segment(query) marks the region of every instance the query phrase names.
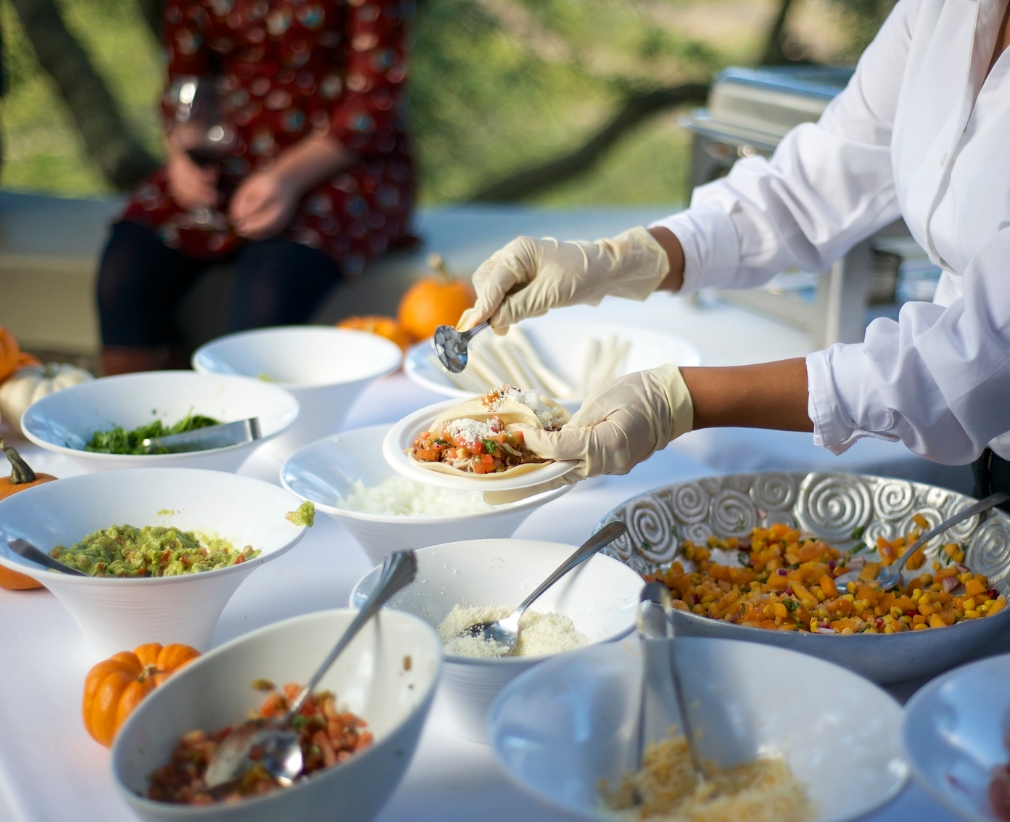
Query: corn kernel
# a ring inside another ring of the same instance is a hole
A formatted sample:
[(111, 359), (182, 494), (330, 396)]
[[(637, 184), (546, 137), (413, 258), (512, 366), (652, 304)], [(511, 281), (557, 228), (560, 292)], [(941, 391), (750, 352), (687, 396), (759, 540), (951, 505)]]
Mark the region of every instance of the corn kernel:
[(912, 630), (917, 631), (921, 630), (925, 630), (929, 627), (924, 623), (918, 623), (912, 626)]
[(968, 610), (966, 609), (965, 613), (965, 617), (969, 619), (973, 619), (978, 618), (983, 615), (977, 610)]
[(962, 606), (965, 611), (974, 610), (976, 606), (975, 600), (970, 597), (962, 601)]

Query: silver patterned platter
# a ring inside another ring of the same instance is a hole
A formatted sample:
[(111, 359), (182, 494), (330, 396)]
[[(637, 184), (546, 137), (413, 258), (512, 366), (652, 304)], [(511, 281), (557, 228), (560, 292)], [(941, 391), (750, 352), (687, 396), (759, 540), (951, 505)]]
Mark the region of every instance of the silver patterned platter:
[[(625, 522), (629, 532), (603, 550), (643, 575), (667, 567), (678, 558), (684, 541), (702, 544), (711, 536), (722, 538), (747, 536), (753, 528), (780, 522), (823, 539), (842, 550), (856, 546), (858, 539), (872, 547), (861, 554), (873, 560), (877, 536), (893, 539), (915, 528), (912, 518), (918, 512), (933, 526), (976, 501), (965, 495), (936, 486), (897, 479), (855, 474), (768, 472), (710, 477), (659, 488), (626, 501), (602, 518), (596, 529), (611, 521)], [(830, 635), (780, 631), (742, 626), (676, 610), (675, 634), (746, 640), (792, 649), (835, 662), (880, 684), (946, 671), (983, 648), (1010, 625), (1010, 607), (993, 616), (961, 622), (946, 628), (891, 634)], [(927, 548), (925, 568), (929, 568), (943, 542), (966, 543), (965, 563), (973, 572), (987, 575), (991, 587), (1006, 595), (1010, 578), (1010, 518), (1000, 510), (987, 515), (973, 517), (951, 529)]]

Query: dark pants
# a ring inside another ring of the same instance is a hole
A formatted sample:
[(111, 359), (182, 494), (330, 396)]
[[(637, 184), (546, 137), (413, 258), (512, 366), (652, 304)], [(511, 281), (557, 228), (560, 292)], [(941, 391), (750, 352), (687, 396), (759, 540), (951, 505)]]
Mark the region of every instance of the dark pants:
[[(98, 301), (103, 345), (110, 346), (145, 347), (173, 346), (180, 342), (175, 310), (202, 273), (214, 263), (190, 257), (164, 245), (151, 230), (137, 223), (125, 221), (115, 225), (103, 255), (98, 280)], [(330, 258), (307, 246), (283, 238), (246, 243), (228, 262), (234, 263), (235, 281), (229, 308), (228, 331), (307, 322), (340, 277), (340, 270)]]
[[(972, 464), (972, 470), (974, 482), (973, 496), (979, 499), (1000, 491), (1010, 493), (1010, 462), (994, 454), (990, 449), (986, 448), (979, 459)], [(1010, 500), (997, 507), (1010, 513)]]

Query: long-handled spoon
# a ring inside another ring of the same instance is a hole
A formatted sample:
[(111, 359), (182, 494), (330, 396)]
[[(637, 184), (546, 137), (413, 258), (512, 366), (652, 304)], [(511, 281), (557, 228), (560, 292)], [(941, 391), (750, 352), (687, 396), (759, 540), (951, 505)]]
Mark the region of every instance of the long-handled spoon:
[[(205, 779), (208, 788), (212, 789), (227, 785), (239, 779), (255, 764), (263, 766), (279, 785), (287, 787), (301, 774), (304, 764), (298, 734), (291, 729), (293, 721), (321, 679), (354, 637), (393, 595), (412, 582), (416, 574), (417, 563), (414, 551), (400, 551), (389, 556), (383, 565), (377, 585), (369, 595), (356, 616), (325, 660), (290, 706), (286, 714), (278, 720), (263, 720), (246, 722), (234, 729), (220, 744), (209, 763)], [(254, 762), (249, 756), (254, 747), (258, 749), (258, 757)]]
[(590, 538), (571, 555), (531, 594), (509, 616), (494, 621), (477, 623), (462, 630), (456, 636), (481, 638), (491, 644), (496, 656), (505, 656), (514, 649), (519, 637), (519, 623), (523, 614), (530, 605), (562, 577), (608, 544), (624, 534), (628, 530), (622, 522), (612, 522), (602, 528)]
[(47, 554), (25, 540), (21, 539), (13, 539), (8, 541), (11, 550), (26, 559), (49, 569), (69, 575), (84, 576), (89, 575), (77, 569), (66, 565), (52, 558)]
[[(671, 699), (675, 702), (682, 732), (685, 736), (698, 786), (707, 779), (696, 747), (694, 730), (690, 719), (677, 665), (675, 643), (670, 641), (672, 634), (672, 603), (670, 591), (663, 582), (651, 582), (644, 586), (640, 594), (637, 622), (638, 633), (643, 653), (643, 679), (640, 705), (635, 770), (640, 772), (650, 727), (663, 737), (672, 724)], [(636, 790), (636, 804), (640, 804), (642, 799)]]
[[(895, 562), (880, 571), (876, 579), (881, 589), (885, 591), (892, 589), (901, 582), (901, 572), (908, 559), (921, 547), (934, 537), (953, 526), (971, 517), (984, 512), (1010, 499), (1010, 495), (1002, 492), (998, 492), (987, 497), (954, 515), (920, 536)], [(843, 573), (836, 581), (836, 585), (840, 579), (844, 582), (846, 577), (855, 578)]]
[(490, 321), (486, 321), (465, 332), (459, 332), (452, 326), (444, 325), (436, 328), (432, 342), (437, 356), (443, 367), (451, 373), (460, 373), (466, 368), (468, 360), (468, 346), (471, 339), (477, 334), (489, 327)]

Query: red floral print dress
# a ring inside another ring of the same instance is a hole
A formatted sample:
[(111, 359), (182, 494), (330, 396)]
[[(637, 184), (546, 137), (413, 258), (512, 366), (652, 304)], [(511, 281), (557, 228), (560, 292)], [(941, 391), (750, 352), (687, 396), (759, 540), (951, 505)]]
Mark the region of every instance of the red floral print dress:
[[(311, 134), (327, 131), (359, 154), (360, 162), (304, 195), (293, 220), (281, 236), (318, 249), (333, 257), (346, 277), (358, 277), (367, 262), (405, 238), (415, 185), (404, 126), (406, 99), (406, 35), (403, 21), (412, 4), (398, 0), (165, 0), (165, 29), (169, 88), (183, 76), (216, 76), (222, 111), (239, 136), (235, 150), (222, 164), (221, 191), (230, 192), (251, 172), (267, 166), (280, 152)], [(229, 256), (242, 242), (219, 213), (210, 221), (179, 206), (169, 192), (164, 167), (143, 182), (130, 198), (122, 218), (150, 226), (165, 244), (195, 258), (214, 260)], [(175, 114), (171, 103), (162, 104), (167, 124)]]

